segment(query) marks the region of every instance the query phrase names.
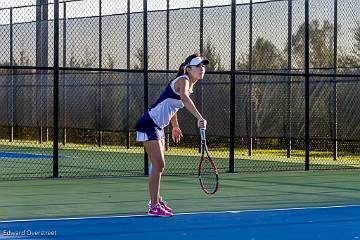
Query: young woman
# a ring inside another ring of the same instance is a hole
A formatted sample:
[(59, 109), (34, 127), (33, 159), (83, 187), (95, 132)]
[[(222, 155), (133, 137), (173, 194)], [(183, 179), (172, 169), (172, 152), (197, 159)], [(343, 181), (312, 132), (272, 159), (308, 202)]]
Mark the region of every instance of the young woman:
[(165, 150), (164, 140), (165, 138), (164, 129), (171, 121), (172, 129), (172, 138), (175, 143), (179, 142), (182, 136), (182, 132), (179, 126), (177, 118), (177, 111), (181, 108), (185, 107), (198, 121), (198, 128), (205, 128), (207, 123), (203, 117), (199, 112), (189, 96), (192, 92), (196, 82), (203, 79), (205, 72), (205, 66), (210, 62), (197, 54), (193, 54), (186, 58), (185, 62), (181, 64), (176, 78), (169, 83), (158, 99), (144, 115), (140, 118), (135, 127), (137, 131), (137, 141), (142, 142), (151, 161), (152, 165), (152, 171), (149, 177), (149, 188), (150, 198), (148, 215), (155, 216), (172, 216), (172, 209), (165, 203), (160, 195), (160, 186), (161, 176), (165, 166), (164, 150)]

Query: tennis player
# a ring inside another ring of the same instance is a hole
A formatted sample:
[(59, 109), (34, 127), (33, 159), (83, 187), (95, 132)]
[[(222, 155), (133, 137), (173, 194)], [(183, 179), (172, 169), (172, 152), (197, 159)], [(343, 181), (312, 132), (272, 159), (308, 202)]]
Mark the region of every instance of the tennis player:
[(177, 118), (177, 111), (184, 107), (198, 120), (197, 124), (199, 128), (205, 128), (207, 123), (197, 109), (189, 95), (193, 92), (193, 88), (197, 81), (203, 79), (205, 72), (205, 66), (210, 62), (197, 54), (193, 54), (186, 58), (185, 62), (180, 65), (178, 72), (177, 77), (168, 84), (158, 99), (138, 121), (135, 127), (137, 131), (137, 141), (142, 142), (151, 161), (152, 165), (152, 171), (149, 177), (149, 186), (150, 200), (148, 206), (148, 215), (168, 217), (173, 215), (172, 210), (160, 196), (160, 188), (161, 176), (164, 170), (165, 164), (164, 152), (165, 150), (165, 137), (164, 128), (171, 123), (172, 127), (172, 138), (175, 143), (179, 143), (182, 133)]

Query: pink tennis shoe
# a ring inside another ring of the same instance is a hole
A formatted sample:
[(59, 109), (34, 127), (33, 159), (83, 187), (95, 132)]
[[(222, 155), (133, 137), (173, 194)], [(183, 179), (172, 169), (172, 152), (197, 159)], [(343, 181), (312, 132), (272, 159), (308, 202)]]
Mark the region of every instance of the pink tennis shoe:
[(149, 207), (148, 215), (151, 216), (168, 217), (170, 217), (174, 215), (170, 212), (166, 210), (165, 209), (160, 203), (161, 202), (157, 203), (154, 207)]
[[(164, 201), (162, 197), (160, 197), (159, 202), (160, 204), (165, 210), (169, 212), (173, 212), (173, 209), (169, 207), (165, 201)], [(149, 201), (148, 206), (150, 210), (151, 202), (152, 201)]]
[(171, 212), (173, 211), (173, 209), (169, 207), (165, 201), (164, 202), (161, 196), (159, 202), (166, 211)]

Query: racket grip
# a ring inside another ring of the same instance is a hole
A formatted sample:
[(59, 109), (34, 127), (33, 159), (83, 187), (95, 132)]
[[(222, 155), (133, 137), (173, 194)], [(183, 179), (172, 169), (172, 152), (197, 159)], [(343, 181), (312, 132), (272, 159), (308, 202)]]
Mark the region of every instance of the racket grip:
[(200, 133), (201, 141), (205, 141), (206, 140), (205, 129), (206, 128), (200, 128)]

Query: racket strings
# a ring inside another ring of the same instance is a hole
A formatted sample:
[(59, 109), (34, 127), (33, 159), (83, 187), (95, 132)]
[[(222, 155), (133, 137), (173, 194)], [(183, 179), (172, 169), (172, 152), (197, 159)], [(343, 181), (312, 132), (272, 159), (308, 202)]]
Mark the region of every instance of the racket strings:
[(202, 161), (201, 168), (201, 173), (200, 175), (203, 186), (208, 192), (213, 192), (216, 188), (217, 184), (217, 180), (216, 173), (215, 173), (210, 161), (208, 158), (204, 158)]

